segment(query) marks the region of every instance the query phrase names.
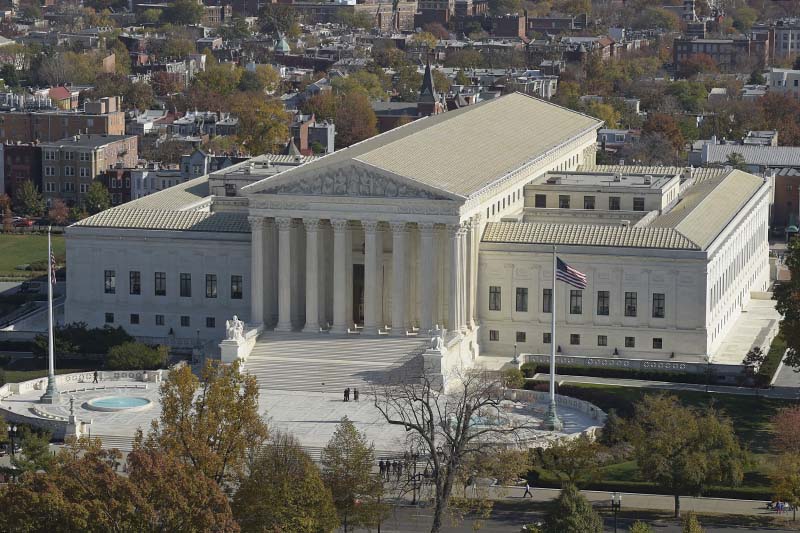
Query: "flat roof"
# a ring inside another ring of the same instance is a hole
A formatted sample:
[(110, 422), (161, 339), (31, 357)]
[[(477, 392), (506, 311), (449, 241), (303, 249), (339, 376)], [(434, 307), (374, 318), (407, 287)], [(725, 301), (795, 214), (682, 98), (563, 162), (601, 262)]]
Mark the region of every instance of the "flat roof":
[(70, 147), (85, 148), (95, 148), (123, 140), (137, 137), (134, 135), (118, 135), (96, 134), (82, 134), (55, 141), (45, 142), (40, 143), (42, 147), (51, 148), (66, 148)]
[(673, 180), (680, 177), (680, 173), (659, 175), (632, 173), (571, 172), (548, 172), (542, 177), (529, 185), (538, 188), (557, 187), (586, 187), (627, 188), (641, 189), (655, 191), (659, 191)]

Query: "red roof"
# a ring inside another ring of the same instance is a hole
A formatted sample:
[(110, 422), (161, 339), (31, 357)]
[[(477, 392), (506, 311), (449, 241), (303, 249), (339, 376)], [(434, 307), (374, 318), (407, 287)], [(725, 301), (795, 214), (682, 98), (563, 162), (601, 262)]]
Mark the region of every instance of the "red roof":
[(60, 101), (71, 98), (71, 92), (66, 88), (62, 86), (54, 87), (49, 90), (49, 95), (51, 99)]

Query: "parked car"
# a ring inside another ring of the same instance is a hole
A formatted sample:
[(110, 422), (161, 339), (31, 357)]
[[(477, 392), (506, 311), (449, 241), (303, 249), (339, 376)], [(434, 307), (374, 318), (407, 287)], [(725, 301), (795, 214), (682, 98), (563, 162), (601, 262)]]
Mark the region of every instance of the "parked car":
[(34, 224), (33, 220), (25, 218), (20, 218), (18, 219), (13, 221), (13, 226), (16, 227), (30, 227)]
[(44, 284), (43, 282), (33, 281), (27, 281), (22, 283), (19, 292), (24, 293), (38, 293), (42, 292), (42, 287), (43, 289)]

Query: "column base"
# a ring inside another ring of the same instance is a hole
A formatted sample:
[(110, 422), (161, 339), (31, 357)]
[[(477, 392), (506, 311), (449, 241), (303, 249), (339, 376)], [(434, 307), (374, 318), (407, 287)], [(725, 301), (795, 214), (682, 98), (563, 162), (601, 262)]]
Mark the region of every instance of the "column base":
[(317, 325), (316, 327), (312, 325), (313, 326), (305, 326), (301, 331), (304, 333), (319, 333), (321, 328)]
[(343, 325), (337, 325), (335, 324), (330, 327), (329, 332), (329, 333), (334, 334), (347, 334), (349, 329), (347, 326)]
[(361, 333), (362, 335), (371, 336), (377, 336), (381, 335), (382, 330), (380, 327), (376, 326), (367, 326), (365, 325)]
[(403, 336), (403, 337), (408, 335), (408, 330), (409, 328), (405, 326), (400, 327), (392, 326), (391, 331), (390, 329), (389, 335), (394, 336), (400, 337)]
[(555, 402), (550, 402), (547, 412), (543, 420), (542, 425), (542, 429), (550, 431), (563, 431), (563, 423), (557, 415)]
[(293, 331), (293, 329), (291, 323), (279, 323), (275, 325), (274, 331), (279, 332), (289, 332)]

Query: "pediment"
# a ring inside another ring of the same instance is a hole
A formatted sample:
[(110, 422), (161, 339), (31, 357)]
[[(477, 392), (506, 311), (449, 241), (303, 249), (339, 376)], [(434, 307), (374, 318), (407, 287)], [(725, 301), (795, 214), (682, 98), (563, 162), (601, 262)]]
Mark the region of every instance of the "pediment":
[(413, 181), (359, 161), (351, 160), (342, 165), (331, 165), (299, 172), (289, 172), (264, 182), (255, 194), (349, 197), (448, 200), (457, 199), (453, 195)]

